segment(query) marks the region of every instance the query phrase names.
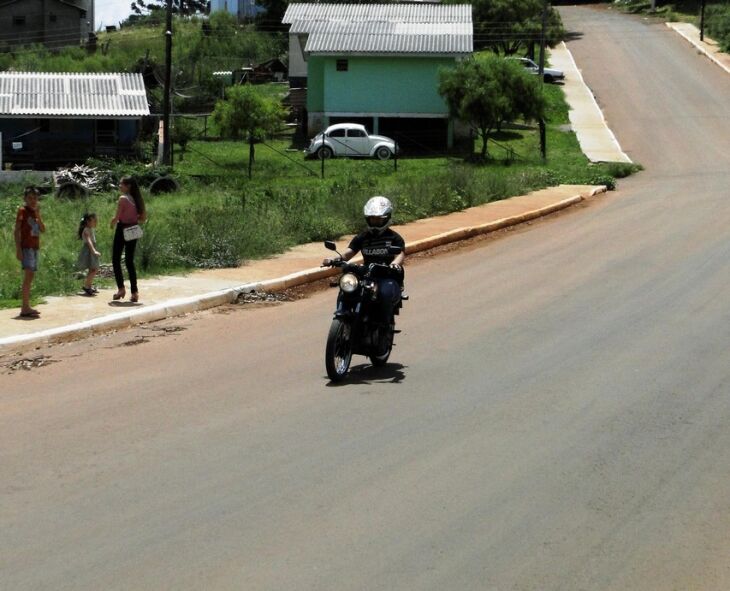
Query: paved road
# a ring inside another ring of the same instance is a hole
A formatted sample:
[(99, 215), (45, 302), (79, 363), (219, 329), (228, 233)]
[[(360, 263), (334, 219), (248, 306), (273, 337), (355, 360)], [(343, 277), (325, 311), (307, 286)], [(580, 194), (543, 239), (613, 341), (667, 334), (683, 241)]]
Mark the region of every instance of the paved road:
[(326, 387), (321, 354), (334, 292), (270, 308), (204, 315), (50, 350), (55, 365), (0, 376), (0, 589), (37, 589), (456, 590), (725, 590), (730, 588), (730, 238), (730, 78), (696, 54), (664, 27), (582, 7), (563, 10), (570, 27), (592, 33), (570, 44), (625, 150), (649, 169), (598, 203), (495, 241), (413, 265), (408, 274), (413, 299), (404, 314), (396, 364), (381, 372), (358, 367), (347, 387)]

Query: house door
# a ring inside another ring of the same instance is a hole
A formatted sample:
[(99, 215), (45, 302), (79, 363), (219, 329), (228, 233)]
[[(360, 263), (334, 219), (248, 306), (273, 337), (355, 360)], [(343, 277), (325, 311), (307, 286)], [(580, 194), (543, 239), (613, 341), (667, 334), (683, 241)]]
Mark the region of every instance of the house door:
[(116, 151), (117, 139), (117, 129), (115, 120), (96, 120), (96, 130), (95, 134), (97, 153), (100, 154), (112, 154)]

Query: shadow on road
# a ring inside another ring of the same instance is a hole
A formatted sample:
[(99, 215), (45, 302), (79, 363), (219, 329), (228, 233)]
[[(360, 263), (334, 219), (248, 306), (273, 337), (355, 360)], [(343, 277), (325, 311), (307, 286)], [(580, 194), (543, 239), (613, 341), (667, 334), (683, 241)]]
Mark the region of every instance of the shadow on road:
[(354, 385), (385, 384), (386, 383), (399, 384), (406, 378), (404, 370), (406, 366), (396, 363), (390, 363), (381, 367), (377, 367), (370, 364), (363, 364), (352, 367), (346, 379), (342, 382), (337, 383), (329, 382), (327, 387), (344, 387)]
[(564, 36), (564, 41), (567, 42), (578, 40), (580, 40), (585, 35), (581, 32), (577, 31), (566, 31), (565, 38)]

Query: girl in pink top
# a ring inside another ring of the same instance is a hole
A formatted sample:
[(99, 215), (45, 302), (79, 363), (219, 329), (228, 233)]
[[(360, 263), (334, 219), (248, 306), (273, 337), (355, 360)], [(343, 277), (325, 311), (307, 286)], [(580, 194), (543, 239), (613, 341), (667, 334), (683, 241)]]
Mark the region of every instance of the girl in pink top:
[(113, 229), (116, 225), (113, 244), (112, 260), (114, 272), (118, 290), (113, 296), (113, 300), (119, 300), (125, 297), (126, 293), (121, 265), (121, 256), (124, 251), (126, 267), (129, 275), (131, 291), (130, 301), (139, 302), (139, 294), (137, 286), (137, 278), (134, 260), (137, 240), (124, 241), (124, 228), (136, 225), (144, 221), (146, 217), (145, 205), (137, 181), (132, 177), (125, 177), (121, 179), (119, 187), (122, 194), (119, 198), (116, 213), (110, 224)]

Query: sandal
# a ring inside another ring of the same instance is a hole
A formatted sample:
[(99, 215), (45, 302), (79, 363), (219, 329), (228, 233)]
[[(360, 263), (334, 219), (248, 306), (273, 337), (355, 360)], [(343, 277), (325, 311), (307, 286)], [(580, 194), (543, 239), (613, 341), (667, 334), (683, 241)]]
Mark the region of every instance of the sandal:
[(83, 286), (85, 287), (82, 287), (83, 292), (88, 296), (92, 296), (96, 295), (97, 292), (94, 289), (90, 288)]

